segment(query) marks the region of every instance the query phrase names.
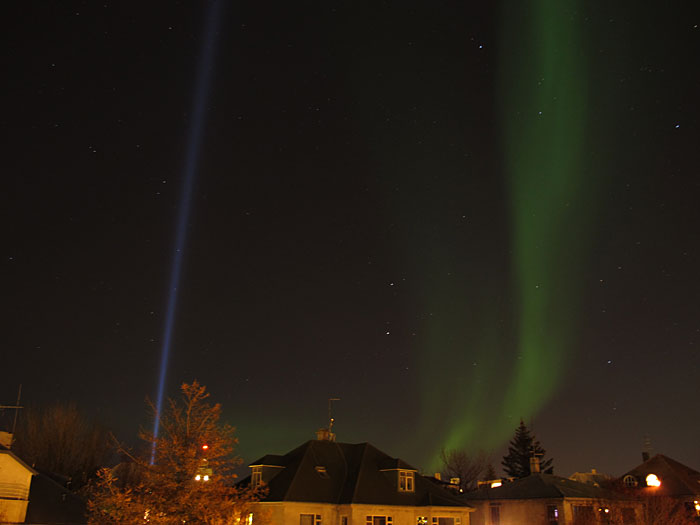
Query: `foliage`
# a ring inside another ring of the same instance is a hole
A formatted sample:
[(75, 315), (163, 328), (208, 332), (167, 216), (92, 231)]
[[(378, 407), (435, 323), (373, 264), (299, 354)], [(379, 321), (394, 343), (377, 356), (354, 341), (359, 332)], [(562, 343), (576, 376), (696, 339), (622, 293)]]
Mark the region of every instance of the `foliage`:
[(89, 491), (88, 511), (90, 524), (111, 525), (144, 522), (167, 525), (183, 523), (221, 525), (239, 523), (251, 513), (253, 504), (261, 494), (260, 490), (236, 487), (234, 470), (242, 461), (232, 453), (236, 444), (233, 427), (219, 423), (222, 408), (219, 404), (211, 405), (206, 401), (209, 396), (205, 387), (195, 381), (181, 386), (182, 398), (178, 401), (170, 399), (166, 410), (160, 416), (160, 434), (156, 439), (151, 433), (142, 431), (139, 436), (149, 445), (148, 452), (155, 449), (155, 461), (151, 464), (150, 455), (136, 456), (121, 448), (130, 460), (128, 481), (119, 480), (119, 469), (103, 469)]
[(700, 519), (692, 507), (681, 500), (668, 496), (651, 494), (644, 497), (647, 517), (647, 525), (700, 525)]
[(469, 491), (475, 489), (478, 481), (489, 464), (489, 457), (485, 452), (481, 451), (471, 454), (463, 450), (451, 450), (447, 451), (443, 449), (440, 454), (440, 458), (443, 465), (443, 476), (448, 480), (452, 478), (459, 478), (459, 486), (462, 491)]
[(30, 407), (21, 415), (12, 450), (26, 462), (43, 472), (67, 478), (71, 481), (71, 488), (78, 488), (84, 485), (93, 477), (100, 466), (104, 464), (110, 451), (110, 445), (107, 431), (81, 413), (74, 404), (55, 404), (45, 408)]
[(530, 459), (534, 454), (540, 459), (540, 472), (553, 473), (552, 459), (544, 459), (545, 451), (535, 437), (521, 419), (518, 427), (513, 438), (510, 442), (507, 455), (503, 457), (502, 465), (506, 474), (511, 477), (518, 478), (522, 478), (531, 474), (530, 465)]

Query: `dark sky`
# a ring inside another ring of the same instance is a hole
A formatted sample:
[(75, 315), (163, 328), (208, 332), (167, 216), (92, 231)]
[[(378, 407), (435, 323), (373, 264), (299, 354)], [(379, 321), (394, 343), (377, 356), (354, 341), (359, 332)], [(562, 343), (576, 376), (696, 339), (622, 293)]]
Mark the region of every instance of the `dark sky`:
[[(199, 379), (223, 405), (226, 420), (237, 426), (243, 459), (290, 450), (326, 424), (327, 398), (335, 396), (336, 431), (342, 441), (367, 441), (428, 471), (440, 446), (489, 449), (499, 457), (521, 416), (532, 426), (563, 476), (594, 467), (617, 475), (637, 465), (646, 435), (655, 450), (700, 469), (700, 283), (699, 62), (700, 19), (688, 1), (666, 7), (638, 2), (538, 2), (530, 8), (514, 2), (330, 2), (230, 2), (216, 19), (214, 47), (204, 47), (209, 2), (23, 2), (5, 7), (2, 54), (3, 213), (0, 403), (11, 403), (21, 382), (26, 405), (71, 400), (128, 440), (146, 420), (144, 398), (156, 394), (185, 168), (198, 98), (206, 109), (187, 230), (166, 389), (172, 396), (181, 382)], [(199, 72), (208, 52), (213, 62), (210, 90), (197, 91)]]

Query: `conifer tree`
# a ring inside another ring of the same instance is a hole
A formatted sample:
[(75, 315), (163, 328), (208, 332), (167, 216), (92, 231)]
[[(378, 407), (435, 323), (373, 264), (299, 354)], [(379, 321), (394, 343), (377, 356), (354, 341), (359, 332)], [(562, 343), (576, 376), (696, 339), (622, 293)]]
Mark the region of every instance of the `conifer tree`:
[(536, 455), (540, 463), (540, 472), (553, 473), (552, 459), (545, 459), (544, 457), (546, 452), (534, 436), (521, 419), (518, 427), (513, 438), (510, 442), (507, 455), (503, 457), (502, 465), (506, 474), (511, 477), (522, 478), (531, 474), (530, 463), (530, 458)]

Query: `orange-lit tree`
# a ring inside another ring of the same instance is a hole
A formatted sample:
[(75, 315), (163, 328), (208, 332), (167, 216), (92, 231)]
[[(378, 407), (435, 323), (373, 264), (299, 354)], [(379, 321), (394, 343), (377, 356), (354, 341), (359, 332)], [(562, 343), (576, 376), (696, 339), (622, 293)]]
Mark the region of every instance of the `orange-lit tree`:
[(249, 520), (253, 504), (260, 496), (260, 490), (236, 487), (234, 470), (242, 461), (234, 455), (236, 440), (233, 426), (219, 424), (222, 406), (206, 402), (209, 396), (205, 388), (196, 381), (181, 386), (181, 400), (169, 399), (167, 408), (159, 415), (161, 432), (157, 438), (143, 430), (139, 436), (149, 445), (148, 452), (155, 449), (155, 461), (151, 464), (150, 455), (139, 456), (122, 449), (131, 464), (128, 484), (120, 481), (118, 470), (104, 469), (99, 472), (98, 479), (90, 488), (88, 504), (89, 524), (112, 525), (147, 523), (168, 525), (181, 523), (216, 525), (244, 523)]

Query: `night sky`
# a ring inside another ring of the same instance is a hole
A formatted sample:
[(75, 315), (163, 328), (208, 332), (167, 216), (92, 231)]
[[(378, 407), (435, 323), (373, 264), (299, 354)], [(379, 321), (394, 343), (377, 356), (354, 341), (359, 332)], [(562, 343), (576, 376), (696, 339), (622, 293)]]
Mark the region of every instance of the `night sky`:
[(21, 382), (24, 405), (72, 401), (129, 441), (148, 420), (143, 399), (156, 399), (175, 261), (181, 260), (165, 394), (176, 395), (179, 383), (199, 379), (223, 405), (225, 420), (237, 427), (243, 459), (291, 450), (327, 423), (327, 398), (332, 397), (339, 441), (368, 442), (431, 473), (441, 447), (491, 450), (497, 464), (521, 417), (532, 427), (562, 476), (592, 468), (618, 475), (638, 464), (646, 435), (656, 451), (700, 469), (700, 102), (700, 18), (690, 2), (531, 1), (327, 2), (22, 2), (4, 5), (2, 146), (1, 351), (0, 405), (13, 403)]

